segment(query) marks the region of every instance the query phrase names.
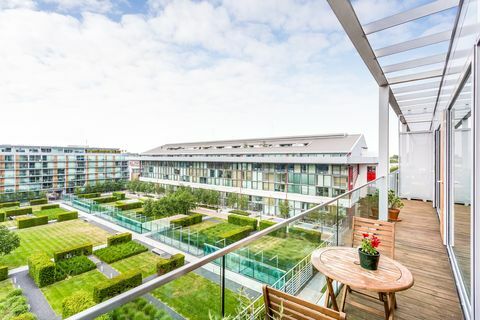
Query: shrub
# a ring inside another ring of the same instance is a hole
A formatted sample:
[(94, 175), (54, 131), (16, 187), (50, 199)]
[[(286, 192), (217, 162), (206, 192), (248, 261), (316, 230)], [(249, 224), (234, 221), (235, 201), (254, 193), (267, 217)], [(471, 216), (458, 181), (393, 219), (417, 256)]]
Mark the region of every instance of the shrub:
[(110, 314), (110, 319), (115, 320), (125, 320), (129, 319), (140, 320), (168, 320), (172, 319), (167, 312), (161, 309), (158, 309), (151, 303), (144, 298), (139, 298), (135, 300), (127, 303), (113, 310)]
[(78, 194), (77, 197), (80, 198), (88, 199), (97, 198), (101, 196), (101, 194), (99, 193), (87, 193), (85, 194)]
[(48, 200), (45, 198), (41, 199), (34, 199), (29, 201), (29, 202), (31, 206), (38, 205), (48, 204)]
[(14, 207), (18, 207), (20, 206), (20, 202), (16, 201), (14, 202), (8, 202), (0, 203), (0, 208)]
[(23, 313), (12, 318), (10, 319), (13, 320), (37, 320), (37, 318), (34, 314), (30, 312), (25, 312), (27, 313)]
[(28, 228), (43, 225), (48, 224), (48, 216), (41, 216), (37, 217), (28, 217), (18, 218), (17, 221), (17, 228), (20, 229)]
[(127, 242), (132, 241), (132, 234), (127, 232), (119, 234), (118, 234), (111, 236), (107, 238), (107, 246), (117, 245), (118, 244)]
[(56, 262), (76, 256), (87, 255), (91, 255), (93, 250), (93, 246), (91, 243), (87, 243), (79, 246), (75, 246), (67, 248), (63, 250), (55, 252), (54, 254), (54, 258), (55, 262)]
[(322, 242), (321, 237), (322, 233), (318, 231), (310, 229), (306, 229), (297, 227), (290, 227), (288, 230), (290, 236), (307, 240), (314, 243), (320, 243)]
[(2, 281), (8, 278), (8, 266), (0, 266), (0, 281)]
[(257, 219), (244, 216), (235, 214), (230, 214), (228, 217), (228, 222), (234, 224), (242, 226), (251, 226), (254, 231), (255, 229), (256, 231), (258, 222)]
[(181, 226), (184, 227), (196, 224), (201, 223), (203, 218), (203, 215), (195, 213), (190, 215), (189, 216), (171, 220), (170, 223), (171, 226), (177, 227)]
[(127, 272), (106, 281), (94, 287), (93, 292), (93, 297), (94, 301), (98, 303), (121, 293), (137, 286), (142, 283), (142, 276), (141, 272)]
[(6, 215), (7, 217), (23, 215), (32, 214), (32, 208), (30, 207), (25, 207), (23, 208), (9, 209), (5, 210)]
[(143, 252), (148, 251), (148, 248), (139, 243), (132, 241), (127, 242), (119, 244), (96, 250), (94, 253), (99, 259), (107, 263), (111, 263)]
[(184, 265), (185, 257), (183, 254), (175, 254), (169, 259), (161, 259), (157, 264), (157, 274), (159, 275), (163, 275), (167, 273)]
[(201, 246), (205, 243), (214, 244), (219, 241), (225, 239), (226, 244), (230, 244), (248, 236), (253, 229), (249, 226), (240, 226), (234, 225), (227, 223), (222, 223), (200, 231), (200, 235), (199, 240)]
[(230, 211), (229, 212), (229, 213), (234, 214), (245, 216), (249, 216), (250, 214), (251, 213), (241, 210), (232, 210)]
[(6, 213), (4, 212), (0, 212), (0, 222), (2, 222), (6, 221)]
[[(275, 221), (267, 220), (260, 220), (259, 223), (259, 230), (262, 230), (272, 226), (276, 224), (276, 222)], [(282, 227), (282, 228), (268, 234), (268, 235), (278, 237), (284, 238), (286, 235), (286, 227)]]
[(121, 200), (125, 199), (125, 193), (123, 192), (113, 192), (112, 195), (118, 199), (116, 200)]
[(57, 222), (61, 222), (71, 220), (77, 219), (78, 217), (78, 212), (76, 211), (69, 211), (71, 212), (67, 212), (58, 214), (57, 218)]
[(40, 210), (54, 209), (59, 208), (60, 208), (60, 205), (58, 204), (46, 204), (48, 205), (44, 205), (40, 206)]
[(117, 201), (117, 199), (115, 197), (111, 196), (104, 196), (106, 197), (101, 197), (91, 198), (92, 201), (94, 201), (99, 204), (108, 203)]
[(124, 203), (116, 204), (115, 207), (123, 211), (137, 209), (142, 207), (142, 202), (131, 202), (127, 203)]
[(95, 269), (96, 267), (95, 263), (85, 256), (84, 255), (80, 256), (76, 256), (68, 259), (61, 260), (56, 263), (57, 273), (62, 273), (62, 276), (72, 276), (80, 274)]
[(84, 291), (77, 291), (70, 296), (64, 299), (62, 303), (62, 317), (67, 318), (84, 310), (95, 305), (95, 303), (92, 298), (91, 294)]
[(28, 258), (28, 263), (29, 273), (32, 278), (38, 287), (43, 287), (47, 285), (51, 284), (55, 282), (55, 277), (56, 269), (55, 262), (51, 261), (47, 254), (43, 253), (38, 253), (33, 255)]

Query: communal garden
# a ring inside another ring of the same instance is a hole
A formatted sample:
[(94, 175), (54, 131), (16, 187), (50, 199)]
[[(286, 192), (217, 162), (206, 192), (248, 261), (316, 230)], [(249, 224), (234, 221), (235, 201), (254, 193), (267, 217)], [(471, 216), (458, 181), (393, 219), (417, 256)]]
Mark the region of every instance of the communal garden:
[(29, 307), (27, 299), (22, 295), (22, 289), (15, 289), (10, 279), (5, 279), (7, 280), (0, 281), (0, 319), (7, 320), (35, 320), (36, 316), (29, 312)]

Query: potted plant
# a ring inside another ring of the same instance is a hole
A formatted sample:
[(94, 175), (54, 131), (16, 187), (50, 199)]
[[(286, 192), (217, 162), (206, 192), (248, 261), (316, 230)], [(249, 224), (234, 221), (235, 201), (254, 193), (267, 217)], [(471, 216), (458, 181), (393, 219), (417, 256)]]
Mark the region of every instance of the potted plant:
[(364, 233), (361, 245), (358, 249), (360, 264), (361, 267), (368, 270), (377, 270), (380, 256), (380, 254), (377, 249), (381, 241), (376, 236), (372, 234)]
[(390, 190), (389, 189), (388, 198), (388, 208), (389, 206), (388, 212), (388, 216), (389, 220), (396, 222), (397, 221), (402, 221), (398, 219), (398, 218), (400, 211), (400, 210), (404, 205), (400, 198), (396, 195), (394, 191)]

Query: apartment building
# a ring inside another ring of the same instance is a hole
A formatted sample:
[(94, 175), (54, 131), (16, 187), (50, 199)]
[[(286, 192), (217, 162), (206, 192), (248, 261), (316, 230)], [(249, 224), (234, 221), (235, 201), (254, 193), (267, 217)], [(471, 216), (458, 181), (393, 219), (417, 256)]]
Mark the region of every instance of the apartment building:
[(297, 214), (315, 204), (322, 203), (351, 189), (357, 184), (366, 182), (367, 178), (374, 179), (376, 158), (366, 156), (367, 146), (362, 134), (333, 134), (325, 135), (220, 141), (172, 144), (167, 144), (146, 152), (139, 157), (141, 170), (140, 180), (153, 182), (168, 186), (186, 186), (220, 191), (223, 204), (229, 193), (248, 196), (248, 209), (278, 216), (280, 201), (288, 200), (292, 214)]
[(118, 149), (108, 148), (43, 146), (0, 145), (0, 193), (37, 192), (49, 192), (53, 191), (71, 193), (75, 188), (98, 182), (124, 180), (129, 179), (128, 162), (125, 155)]

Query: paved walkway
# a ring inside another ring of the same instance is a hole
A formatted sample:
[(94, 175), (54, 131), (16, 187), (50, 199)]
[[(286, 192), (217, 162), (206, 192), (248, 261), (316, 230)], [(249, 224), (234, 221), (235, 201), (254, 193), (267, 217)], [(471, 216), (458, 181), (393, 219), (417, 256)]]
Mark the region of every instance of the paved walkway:
[(37, 315), (38, 320), (56, 320), (62, 318), (56, 314), (48, 302), (43, 293), (36, 285), (29, 275), (27, 271), (23, 271), (15, 274), (12, 278), (16, 282), (16, 286), (22, 289), (23, 293), (27, 298), (31, 307), (30, 311)]

